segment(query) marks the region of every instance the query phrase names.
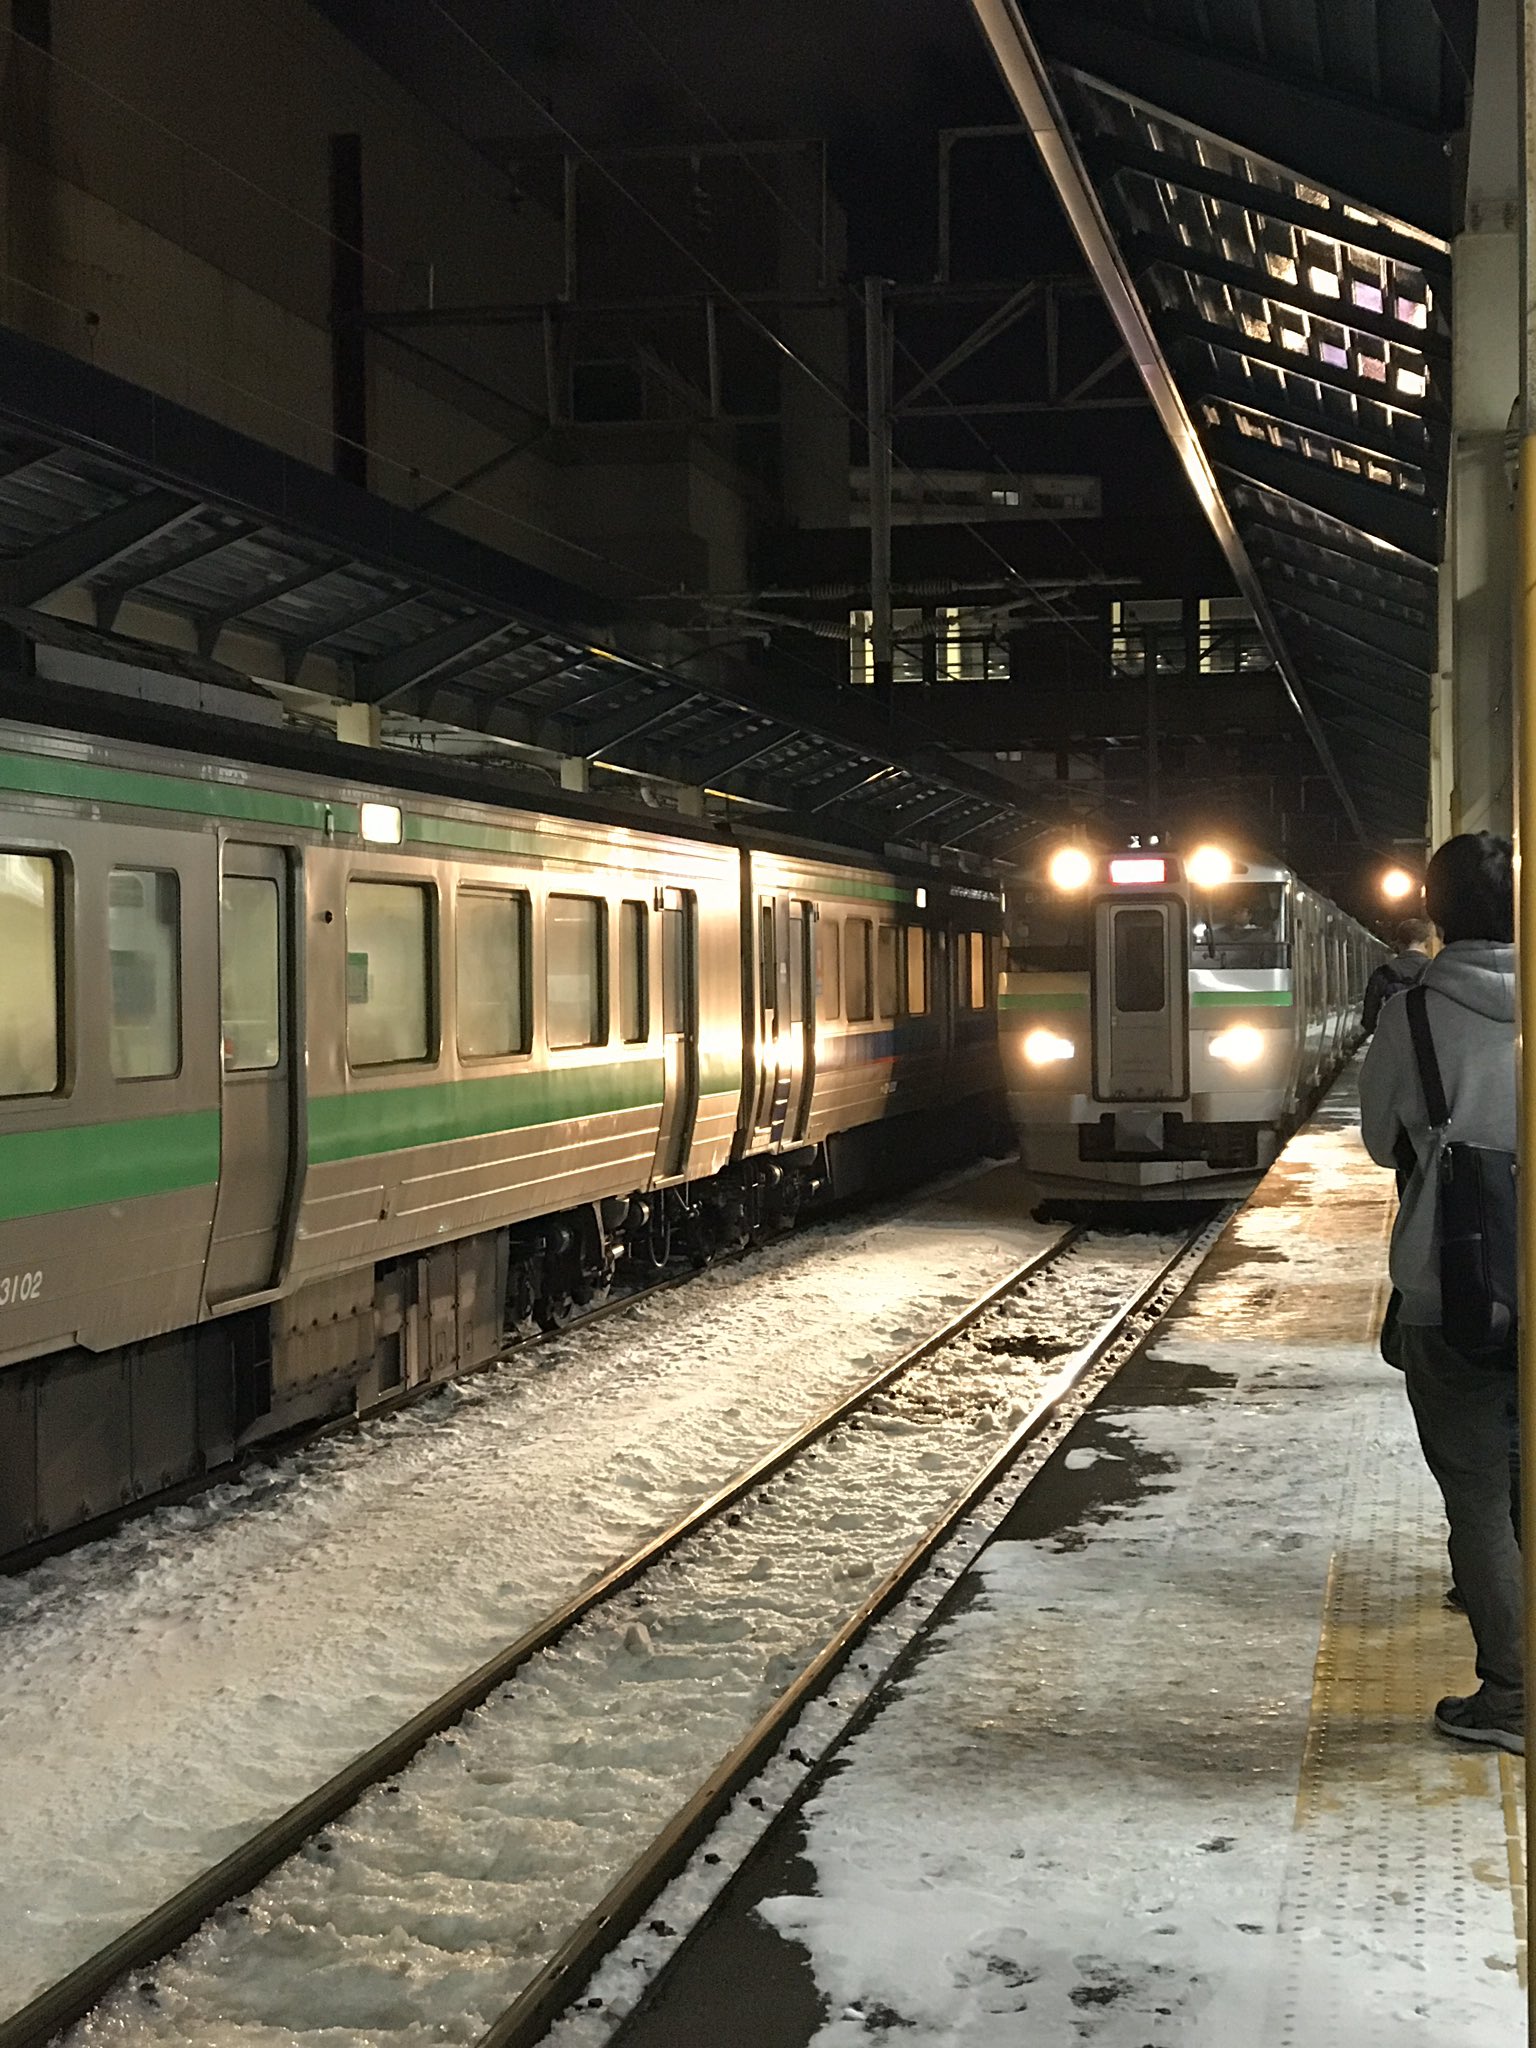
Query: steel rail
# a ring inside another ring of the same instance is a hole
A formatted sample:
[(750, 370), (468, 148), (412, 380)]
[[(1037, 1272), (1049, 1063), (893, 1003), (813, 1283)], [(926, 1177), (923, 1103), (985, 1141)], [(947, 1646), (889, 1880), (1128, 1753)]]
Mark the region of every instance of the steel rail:
[[(1110, 1352), (1188, 1260), (1185, 1286), (1199, 1265), (1191, 1255), (1218, 1235), (1234, 1211), (1229, 1206), (1217, 1218), (1204, 1220), (1133, 1297), (1113, 1312), (1051, 1379), (1011, 1435), (941, 1513), (663, 1829), (475, 2044), (475, 2048), (535, 2048), (611, 1951), (634, 1927), (665, 1885), (681, 1872), (741, 1789), (760, 1771), (804, 1706), (835, 1677), (866, 1633), (900, 1602), (953, 1531), (1050, 1421), (1059, 1405)], [(838, 1740), (836, 1736), (812, 1767), (818, 1768)]]
[(91, 2011), (122, 1977), (148, 1967), (190, 1936), (219, 1909), (255, 1887), (320, 1829), (331, 1824), (375, 1785), (396, 1774), (433, 1738), (479, 1706), (515, 1673), (753, 1490), (785, 1467), (919, 1363), (945, 1347), (1025, 1283), (1046, 1273), (1078, 1245), (1084, 1233), (1075, 1226), (1025, 1261), (973, 1302), (837, 1400), (522, 1634), (337, 1773), (0, 2024), (0, 2048), (40, 2048)]

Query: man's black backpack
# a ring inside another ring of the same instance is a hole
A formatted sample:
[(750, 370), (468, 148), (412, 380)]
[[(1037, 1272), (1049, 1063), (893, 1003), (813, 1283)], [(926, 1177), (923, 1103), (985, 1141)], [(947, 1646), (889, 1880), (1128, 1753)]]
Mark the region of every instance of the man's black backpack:
[(1440, 1246), (1441, 1328), (1446, 1342), (1468, 1359), (1490, 1366), (1515, 1367), (1518, 1300), (1517, 1154), (1455, 1140), (1447, 1136), (1452, 1122), (1430, 1029), (1426, 988), (1418, 983), (1403, 995), (1430, 1125), (1440, 1136), (1437, 1199)]

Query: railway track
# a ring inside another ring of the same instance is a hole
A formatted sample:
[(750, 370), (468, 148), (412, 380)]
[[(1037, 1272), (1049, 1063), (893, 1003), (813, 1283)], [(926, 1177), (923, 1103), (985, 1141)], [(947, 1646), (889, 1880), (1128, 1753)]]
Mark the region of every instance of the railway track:
[[(416, 1909), (425, 1928), (398, 2019), (438, 2030), (430, 2037), (463, 2039), (467, 2011), (488, 2048), (538, 2040), (814, 1698), (1063, 1403), (1107, 1375), (1196, 1266), (1221, 1217), (1180, 1240), (1098, 1240), (1070, 1231), (570, 1600), (1, 2025), (0, 2048), (37, 2048), (108, 2000), (84, 2039), (202, 2041), (233, 1997), (236, 2023), (277, 2024), (296, 2040), (337, 2022), (319, 2009), (348, 1972), (333, 1949), (353, 1937), (376, 1978), (378, 1929), (397, 1934)], [(612, 1707), (644, 1705), (630, 1740), (667, 1751), (662, 1762), (615, 1797), (608, 1780), (627, 1763)], [(518, 1843), (541, 1832), (530, 1811), (576, 1830), (579, 1871), (559, 1847), (544, 1869)], [(497, 1837), (492, 1942), (472, 1931), (487, 1831)], [(256, 2012), (280, 1985), (306, 1987), (294, 2010)], [(464, 1821), (475, 1846), (463, 1868), (450, 1841)], [(264, 1982), (263, 1941), (281, 1950)], [(424, 1868), (424, 1845), (434, 1841), (441, 1870)], [(900, 1493), (899, 1512), (879, 1512), (889, 1494)]]

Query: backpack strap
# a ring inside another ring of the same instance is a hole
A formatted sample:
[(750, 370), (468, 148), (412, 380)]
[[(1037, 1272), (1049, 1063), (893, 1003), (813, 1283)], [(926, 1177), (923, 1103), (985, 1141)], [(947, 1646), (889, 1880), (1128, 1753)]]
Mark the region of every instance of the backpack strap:
[(1427, 990), (1420, 980), (1408, 989), (1404, 997), (1420, 1080), (1431, 1128), (1442, 1129), (1449, 1125), (1451, 1118), (1430, 1027), (1427, 1006)]

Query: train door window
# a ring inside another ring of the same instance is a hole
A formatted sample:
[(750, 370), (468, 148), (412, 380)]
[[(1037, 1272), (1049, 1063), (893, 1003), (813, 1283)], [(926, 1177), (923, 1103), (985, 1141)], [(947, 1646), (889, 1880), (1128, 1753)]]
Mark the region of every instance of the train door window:
[(355, 1068), (425, 1060), (430, 1057), (432, 1034), (431, 924), (429, 890), (418, 884), (353, 880), (348, 884), (346, 906), (346, 980), (349, 1058)]
[(879, 1014), (886, 1019), (898, 1016), (899, 980), (898, 933), (895, 925), (881, 924), (877, 930), (877, 993)]
[(806, 1017), (804, 943), (804, 916), (797, 910), (790, 915), (788, 939), (789, 1021), (793, 1024), (803, 1023)]
[(220, 960), (222, 1064), (227, 1072), (268, 1071), (278, 1066), (281, 1049), (279, 890), (271, 878), (225, 875), (221, 884)]
[(975, 1012), (989, 1008), (991, 997), (989, 966), (991, 946), (986, 934), (973, 932), (966, 935), (968, 945), (967, 968), (968, 978), (967, 1007)]
[(1165, 923), (1163, 913), (1155, 909), (1135, 909), (1119, 908), (1114, 919), (1114, 983), (1116, 1008), (1123, 1013), (1154, 1013), (1166, 1006)]
[(667, 906), (664, 911), (662, 1008), (664, 1035), (675, 1036), (686, 1034), (692, 1029), (692, 1008), (689, 997), (690, 979), (688, 913), (681, 904)]
[(606, 907), (599, 899), (553, 894), (548, 900), (546, 928), (546, 993), (548, 1042), (553, 1050), (603, 1044), (607, 1037), (607, 1007), (605, 966), (606, 936)]
[(816, 922), (816, 1009), (818, 1018), (823, 1021), (837, 1019), (841, 1013), (840, 928), (835, 920), (822, 916)]
[(460, 890), (457, 903), (456, 948), (457, 1037), (460, 1056), (469, 1060), (527, 1053), (531, 1042), (527, 981), (529, 901), (520, 893), (476, 888)]
[(174, 1076), (181, 1064), (179, 880), (175, 873), (163, 870), (116, 868), (108, 883), (108, 939), (110, 963), (110, 1036), (112, 1072), (120, 1079), (137, 1079)]
[[(619, 982), (620, 1036), (624, 1043), (644, 1043), (650, 1036), (649, 998), (648, 909), (642, 901), (626, 900), (620, 906)], [(664, 981), (663, 1000), (665, 1010), (667, 993)]]
[(872, 1018), (871, 992), (871, 925), (867, 919), (847, 918), (845, 924), (844, 961), (846, 985), (846, 1014), (849, 1022), (868, 1021)]
[(760, 958), (762, 1010), (765, 1018), (777, 1011), (777, 960), (775, 911), (772, 903), (763, 903), (760, 910)]
[(908, 1015), (918, 1016), (926, 1014), (929, 1006), (928, 991), (928, 934), (924, 928), (917, 926), (904, 927), (903, 937), (905, 960), (905, 1008)]
[(0, 1096), (47, 1095), (61, 1086), (59, 895), (58, 863), (51, 857), (0, 850), (0, 956), (6, 967), (0, 975)]

